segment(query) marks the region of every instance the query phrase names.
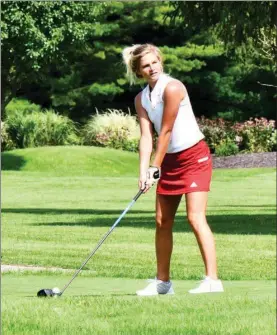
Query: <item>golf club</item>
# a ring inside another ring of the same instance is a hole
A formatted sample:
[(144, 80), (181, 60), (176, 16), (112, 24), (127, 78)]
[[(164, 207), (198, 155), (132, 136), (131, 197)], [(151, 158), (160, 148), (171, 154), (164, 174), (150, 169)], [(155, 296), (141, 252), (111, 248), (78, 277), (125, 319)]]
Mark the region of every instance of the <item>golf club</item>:
[(41, 289), (41, 290), (37, 292), (37, 296), (40, 297), (54, 297), (61, 296), (67, 288), (77, 276), (90, 259), (95, 253), (118, 224), (124, 216), (134, 204), (139, 197), (140, 197), (144, 190), (140, 190), (129, 204), (106, 234), (103, 237), (100, 241), (80, 267), (75, 273), (71, 280), (67, 283), (61, 291), (57, 288), (49, 289)]

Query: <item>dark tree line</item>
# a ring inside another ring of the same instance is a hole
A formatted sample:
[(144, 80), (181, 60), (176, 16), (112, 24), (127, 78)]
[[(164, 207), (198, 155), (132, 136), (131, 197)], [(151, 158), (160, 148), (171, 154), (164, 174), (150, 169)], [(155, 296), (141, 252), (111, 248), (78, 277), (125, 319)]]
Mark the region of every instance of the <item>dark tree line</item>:
[(137, 1), (117, 2), (5, 2), (1, 3), (2, 17), (1, 25), (2, 37), (2, 117), (5, 117), (5, 108), (13, 98), (25, 98), (45, 108), (53, 108), (58, 112), (80, 121), (84, 120), (98, 109), (110, 108), (133, 109), (133, 99), (142, 84), (130, 87), (125, 78), (121, 55), (122, 47), (132, 44), (150, 42), (161, 47), (164, 57), (166, 71), (184, 82), (187, 86), (196, 114), (211, 117), (220, 116), (231, 119), (246, 119), (253, 116), (275, 117), (276, 75), (276, 2), (271, 1), (249, 2), (189, 2), (185, 1), (171, 2), (166, 1), (144, 2)]

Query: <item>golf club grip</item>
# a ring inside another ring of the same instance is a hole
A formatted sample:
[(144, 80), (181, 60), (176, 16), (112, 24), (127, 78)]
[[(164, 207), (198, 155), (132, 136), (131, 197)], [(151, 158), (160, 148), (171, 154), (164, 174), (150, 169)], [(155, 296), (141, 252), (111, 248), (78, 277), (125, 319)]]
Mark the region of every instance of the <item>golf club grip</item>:
[(133, 199), (133, 201), (137, 201), (137, 200), (141, 195), (142, 194), (143, 194), (145, 187), (144, 189), (140, 189), (139, 191)]
[(89, 255), (86, 260), (85, 260), (81, 266), (75, 273), (70, 281), (65, 285), (60, 294), (60, 296), (61, 296), (74, 279), (75, 279), (82, 269), (87, 263), (90, 259), (100, 247), (106, 239), (111, 233), (124, 216), (126, 214), (136, 201), (143, 193), (144, 190), (139, 190), (139, 191), (133, 199), (125, 209), (120, 216), (115, 222), (108, 232), (104, 235), (97, 245)]

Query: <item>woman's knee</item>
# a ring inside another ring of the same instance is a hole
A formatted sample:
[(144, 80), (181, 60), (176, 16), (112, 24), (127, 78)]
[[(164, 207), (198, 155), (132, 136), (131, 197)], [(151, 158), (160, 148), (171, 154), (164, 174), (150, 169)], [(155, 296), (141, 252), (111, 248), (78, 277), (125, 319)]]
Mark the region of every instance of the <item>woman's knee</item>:
[(188, 213), (187, 216), (188, 221), (191, 226), (195, 231), (199, 230), (202, 226), (207, 224), (206, 217), (205, 213)]
[(172, 230), (173, 225), (174, 221), (174, 218), (169, 217), (165, 217), (161, 215), (156, 215), (156, 228), (159, 230)]

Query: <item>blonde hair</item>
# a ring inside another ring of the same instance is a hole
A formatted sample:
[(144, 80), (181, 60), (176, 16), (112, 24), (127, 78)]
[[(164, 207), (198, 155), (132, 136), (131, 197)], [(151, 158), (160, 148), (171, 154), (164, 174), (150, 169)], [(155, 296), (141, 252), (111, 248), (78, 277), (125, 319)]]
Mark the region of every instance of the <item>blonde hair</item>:
[(159, 48), (151, 44), (136, 44), (132, 46), (124, 48), (122, 54), (123, 60), (126, 66), (126, 73), (127, 77), (129, 80), (131, 85), (135, 83), (137, 78), (141, 78), (138, 74), (140, 59), (144, 56), (149, 53), (154, 53), (158, 58), (161, 63), (162, 63), (162, 56), (161, 52)]

